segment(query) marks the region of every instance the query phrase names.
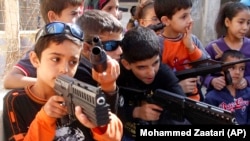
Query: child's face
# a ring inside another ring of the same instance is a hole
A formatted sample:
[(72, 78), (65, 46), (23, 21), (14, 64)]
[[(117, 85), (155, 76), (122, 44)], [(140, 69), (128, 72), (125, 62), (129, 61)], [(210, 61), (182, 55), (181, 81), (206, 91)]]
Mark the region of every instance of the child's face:
[(250, 11), (248, 10), (242, 10), (244, 11), (240, 11), (238, 14), (237, 13), (235, 17), (233, 17), (231, 21), (227, 18), (225, 20), (225, 24), (227, 28), (228, 26), (228, 34), (235, 38), (240, 39), (242, 39), (247, 33), (249, 29), (250, 25)]
[(150, 7), (152, 8), (148, 8), (145, 12), (145, 18), (144, 16), (141, 20), (140, 18), (140, 25), (146, 27), (150, 25), (154, 25), (160, 23), (160, 22), (157, 17), (154, 10), (154, 7)]
[(72, 77), (75, 73), (79, 62), (81, 47), (68, 40), (66, 40), (59, 44), (52, 42), (50, 43), (48, 48), (47, 48), (42, 52), (40, 62), (37, 58), (37, 75), (38, 81), (39, 81), (48, 85), (52, 87), (53, 89), (56, 77), (61, 74), (65, 74)]
[(130, 69), (131, 69), (135, 76), (139, 79), (146, 84), (151, 84), (154, 80), (157, 73), (159, 69), (160, 63), (160, 58), (157, 54), (157, 56), (155, 56), (149, 59), (143, 61), (139, 61), (135, 63), (132, 63), (128, 64)]
[(58, 21), (68, 23), (75, 23), (76, 19), (82, 14), (82, 7), (80, 6), (69, 6), (61, 12), (61, 15), (56, 15), (56, 17), (55, 21)]
[[(106, 32), (105, 33), (99, 36), (102, 42), (115, 40), (116, 41), (121, 41), (122, 39), (122, 33), (118, 33), (112, 32), (113, 33)], [(118, 46), (115, 50), (111, 51), (106, 51), (107, 55), (109, 55), (112, 59), (116, 59), (118, 62), (121, 58), (122, 51), (121, 46)]]
[[(240, 63), (235, 65), (231, 68), (229, 68), (229, 70), (232, 80), (233, 85), (238, 85), (241, 81), (244, 76), (245, 67), (245, 63)], [(239, 61), (240, 59), (235, 57), (231, 57), (229, 56), (225, 62), (232, 62)]]
[(118, 19), (119, 15), (119, 11), (118, 7), (119, 9), (119, 4), (118, 0), (111, 0), (100, 10), (105, 11), (113, 15)]
[(172, 19), (170, 19), (168, 24), (171, 28), (173, 32), (172, 34), (174, 34), (185, 33), (187, 28), (189, 28), (191, 25), (193, 21), (191, 15), (191, 8), (187, 8), (189, 9), (182, 9), (176, 12), (172, 17)]

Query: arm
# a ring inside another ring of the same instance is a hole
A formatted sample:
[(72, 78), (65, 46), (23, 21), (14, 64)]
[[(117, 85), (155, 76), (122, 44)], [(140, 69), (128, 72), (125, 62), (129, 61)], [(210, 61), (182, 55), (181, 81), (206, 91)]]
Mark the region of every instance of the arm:
[(5, 75), (3, 81), (3, 85), (5, 89), (22, 88), (28, 85), (33, 84), (36, 82), (36, 78), (32, 77), (25, 76), (23, 72), (21, 70), (14, 67), (14, 69), (13, 67), (11, 71), (10, 69), (10, 72)]
[(29, 59), (29, 53), (34, 49), (32, 48), (28, 51), (27, 51), (23, 58), (19, 60), (17, 64), (13, 67), (11, 71), (5, 75), (3, 82), (4, 88), (8, 89), (17, 88), (22, 88), (30, 84), (34, 84), (36, 81), (36, 70), (31, 63)]

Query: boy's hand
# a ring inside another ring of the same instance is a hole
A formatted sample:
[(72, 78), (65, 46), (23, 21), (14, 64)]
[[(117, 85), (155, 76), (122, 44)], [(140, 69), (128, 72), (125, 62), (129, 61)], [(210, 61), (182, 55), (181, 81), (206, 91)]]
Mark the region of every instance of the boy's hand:
[(241, 82), (234, 87), (237, 89), (243, 89), (247, 87), (247, 80), (244, 78), (242, 78)]
[(192, 30), (193, 22), (192, 20), (187, 28), (186, 26), (186, 33), (184, 34), (183, 41), (184, 45), (186, 46), (189, 51), (189, 53), (192, 53), (194, 51), (195, 47), (193, 44), (192, 39)]
[(186, 78), (188, 79), (181, 80), (179, 83), (179, 84), (182, 88), (185, 94), (186, 93), (191, 93), (195, 90), (197, 86), (197, 82), (198, 78)]
[(82, 108), (80, 106), (76, 106), (75, 109), (75, 114), (77, 118), (82, 124), (88, 128), (95, 128), (96, 126), (96, 125), (92, 123), (82, 111)]
[(216, 90), (220, 90), (224, 88), (226, 85), (225, 77), (223, 76), (218, 76), (220, 77), (216, 77), (212, 79), (211, 84)]
[(116, 80), (120, 74), (120, 67), (118, 62), (114, 59), (113, 59), (109, 56), (107, 56), (107, 70), (103, 73), (99, 73), (92, 69), (92, 75), (93, 79), (97, 81), (100, 85), (102, 90), (108, 93), (108, 92), (112, 92), (116, 90)]
[(143, 120), (150, 121), (154, 121), (159, 120), (161, 112), (162, 110), (163, 112), (163, 109), (157, 105), (153, 104), (146, 103), (144, 104), (140, 107), (136, 107), (133, 112), (133, 117), (142, 119)]
[(51, 97), (50, 97), (48, 101), (46, 103), (43, 108), (46, 114), (51, 117), (56, 118), (60, 118), (67, 114), (67, 107), (63, 104), (64, 100), (63, 97), (59, 96), (53, 96)]

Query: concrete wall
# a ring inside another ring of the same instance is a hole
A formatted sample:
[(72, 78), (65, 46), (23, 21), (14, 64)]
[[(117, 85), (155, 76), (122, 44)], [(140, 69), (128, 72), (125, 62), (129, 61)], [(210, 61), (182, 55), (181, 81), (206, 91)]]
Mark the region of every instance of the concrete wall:
[(220, 0), (193, 0), (193, 5), (192, 16), (194, 21), (193, 32), (201, 41), (202, 42), (204, 47), (211, 41), (215, 39), (216, 39), (216, 35), (214, 25), (220, 6)]

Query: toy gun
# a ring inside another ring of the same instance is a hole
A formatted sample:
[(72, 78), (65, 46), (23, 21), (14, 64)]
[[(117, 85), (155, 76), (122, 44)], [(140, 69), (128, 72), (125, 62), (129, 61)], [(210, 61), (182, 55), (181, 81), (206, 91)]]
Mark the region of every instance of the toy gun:
[[(193, 125), (198, 124), (228, 124), (235, 125), (237, 124), (234, 115), (235, 114), (228, 111), (220, 108), (203, 102), (193, 100), (187, 97), (182, 96), (165, 90), (160, 89), (156, 89), (155, 92), (151, 92), (129, 88), (119, 86), (119, 93), (124, 97), (124, 101), (125, 105), (130, 105), (132, 100), (133, 101), (146, 101), (149, 103), (153, 103), (162, 107), (167, 113), (168, 118), (167, 119), (171, 119), (182, 122), (186, 119)], [(162, 115), (159, 120), (166, 119)], [(135, 103), (138, 104), (140, 103)]]
[(236, 64), (242, 63), (250, 61), (250, 58), (246, 58), (238, 61), (233, 62), (225, 63), (219, 61), (211, 60), (213, 59), (208, 59), (192, 62), (184, 64), (182, 65), (187, 65), (187, 64), (192, 66), (193, 68), (180, 71), (175, 72), (176, 75), (179, 80), (182, 80), (188, 78), (200, 76), (205, 76), (209, 74), (215, 73), (223, 71), (225, 75), (226, 81), (227, 84), (231, 84), (231, 77), (229, 72), (228, 69), (232, 67)]
[(164, 28), (166, 25), (162, 23), (157, 23), (159, 24), (152, 25), (152, 24), (147, 27), (155, 31), (156, 32)]
[(76, 120), (75, 113), (75, 106), (79, 106), (83, 108), (83, 113), (85, 113), (89, 120), (98, 126), (102, 125), (106, 125), (109, 121), (109, 106), (106, 102), (105, 95), (99, 87), (95, 87), (86, 83), (77, 80), (66, 75), (61, 75), (56, 78), (55, 82), (55, 86), (54, 88), (57, 94), (63, 97), (65, 101), (63, 105), (67, 106), (68, 114), (68, 115), (62, 118), (61, 121), (61, 125), (64, 125), (69, 124)]
[(93, 67), (95, 70), (96, 71), (100, 73), (104, 72), (107, 68), (107, 56), (105, 52), (102, 48), (102, 44), (100, 39), (98, 38), (100, 37), (94, 37), (93, 39), (93, 43), (94, 47), (92, 48), (90, 58), (90, 62), (92, 63)]

